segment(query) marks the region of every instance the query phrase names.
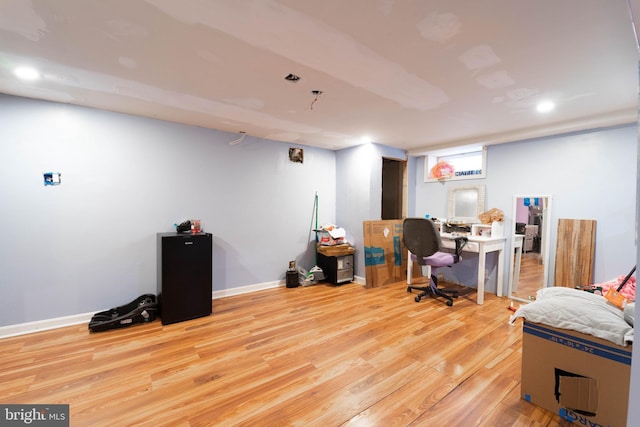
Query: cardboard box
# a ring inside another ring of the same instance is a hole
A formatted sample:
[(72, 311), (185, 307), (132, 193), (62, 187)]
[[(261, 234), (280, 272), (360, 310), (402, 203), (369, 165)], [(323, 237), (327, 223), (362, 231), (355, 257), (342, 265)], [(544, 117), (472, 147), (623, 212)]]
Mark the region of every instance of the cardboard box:
[(626, 427), (632, 353), (632, 346), (619, 346), (609, 341), (579, 332), (523, 321), (521, 397), (525, 400), (558, 414), (563, 418), (578, 425), (613, 427)]
[(376, 287), (400, 281), (406, 278), (406, 268), (407, 264), (406, 255), (406, 248), (402, 242), (403, 220), (384, 220), (364, 221), (363, 227), (366, 287)]
[(340, 256), (345, 255), (354, 254), (355, 248), (347, 244), (339, 244), (341, 245), (325, 246), (320, 245), (316, 251), (326, 256)]

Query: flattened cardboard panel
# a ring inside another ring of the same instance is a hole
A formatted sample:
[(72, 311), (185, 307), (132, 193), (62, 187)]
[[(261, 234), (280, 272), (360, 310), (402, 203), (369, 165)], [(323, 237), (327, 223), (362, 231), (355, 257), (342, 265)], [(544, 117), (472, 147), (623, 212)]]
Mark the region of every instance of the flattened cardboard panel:
[(592, 378), (580, 377), (559, 376), (560, 405), (577, 412), (592, 416), (597, 415), (598, 393), (598, 381)]
[(407, 259), (406, 258), (406, 248), (403, 243), (402, 238), (402, 230), (403, 220), (372, 220), (374, 221), (363, 221), (363, 227), (365, 266), (366, 287), (376, 287), (401, 281), (406, 278)]

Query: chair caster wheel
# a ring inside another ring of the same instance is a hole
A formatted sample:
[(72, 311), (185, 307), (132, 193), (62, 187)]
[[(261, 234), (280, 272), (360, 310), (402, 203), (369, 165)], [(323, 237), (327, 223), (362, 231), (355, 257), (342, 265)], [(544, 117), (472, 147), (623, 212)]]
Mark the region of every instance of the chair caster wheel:
[(420, 302), (421, 298), (419, 297), (415, 297), (415, 302)]
[(407, 292), (410, 293), (411, 293), (411, 290), (413, 290), (409, 287), (407, 287)]
[(447, 299), (446, 305), (448, 306), (452, 306), (453, 304), (453, 302), (448, 300)]

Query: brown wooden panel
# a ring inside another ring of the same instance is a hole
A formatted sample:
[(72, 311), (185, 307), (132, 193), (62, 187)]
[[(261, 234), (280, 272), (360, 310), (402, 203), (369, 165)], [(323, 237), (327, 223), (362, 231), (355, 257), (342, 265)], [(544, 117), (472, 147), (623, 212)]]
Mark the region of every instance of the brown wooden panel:
[(555, 269), (555, 286), (573, 287), (577, 285), (585, 285), (593, 283), (593, 275), (595, 246), (596, 220), (569, 219), (559, 219), (558, 226), (556, 254)]

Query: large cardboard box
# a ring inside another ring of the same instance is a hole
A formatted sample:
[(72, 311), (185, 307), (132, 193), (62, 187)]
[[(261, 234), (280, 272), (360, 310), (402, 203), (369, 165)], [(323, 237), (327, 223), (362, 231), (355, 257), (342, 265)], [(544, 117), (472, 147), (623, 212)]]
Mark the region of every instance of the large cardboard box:
[(363, 221), (363, 227), (366, 287), (375, 287), (397, 282), (406, 279), (406, 271), (407, 261), (406, 249), (402, 240), (403, 220), (379, 220)]
[(613, 427), (626, 427), (632, 353), (632, 346), (619, 346), (609, 341), (574, 331), (523, 321), (521, 398), (558, 414), (565, 419), (579, 425)]

